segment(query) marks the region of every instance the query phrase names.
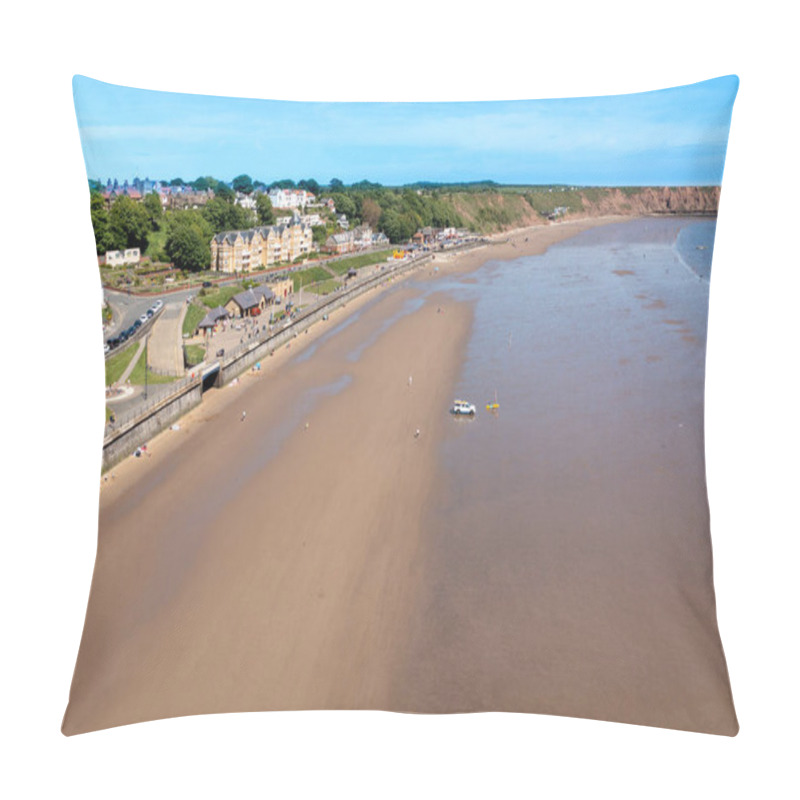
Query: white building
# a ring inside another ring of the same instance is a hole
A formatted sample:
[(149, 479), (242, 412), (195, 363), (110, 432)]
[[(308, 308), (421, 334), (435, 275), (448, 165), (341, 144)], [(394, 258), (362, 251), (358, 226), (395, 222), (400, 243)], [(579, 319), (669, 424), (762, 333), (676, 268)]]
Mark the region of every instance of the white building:
[(314, 201), (315, 195), (304, 190), (284, 189), (271, 189), (267, 192), (273, 208), (303, 208), (308, 204)]
[(254, 211), (256, 211), (257, 207), (255, 194), (248, 195), (240, 192), (236, 193), (235, 203), (243, 208)]
[(140, 248), (131, 248), (124, 251), (108, 251), (105, 255), (105, 264), (112, 267), (119, 266), (138, 265), (140, 261)]

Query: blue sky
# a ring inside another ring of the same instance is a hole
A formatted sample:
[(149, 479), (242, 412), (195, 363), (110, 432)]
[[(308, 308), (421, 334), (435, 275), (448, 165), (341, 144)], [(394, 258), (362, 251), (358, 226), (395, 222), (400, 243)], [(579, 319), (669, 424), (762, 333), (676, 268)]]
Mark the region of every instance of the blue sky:
[(500, 183), (602, 185), (720, 185), (732, 108), (739, 80), (731, 75), (679, 88), (610, 97), (550, 100), (437, 103), (315, 103), (243, 99), (149, 91), (112, 85), (75, 75), (72, 86), (87, 172), (90, 178), (194, 179), (207, 174), (226, 181), (242, 173), (267, 183), (284, 178), (313, 178), (324, 184), (334, 177), (349, 183), (365, 179), (392, 186), (417, 181), (465, 181), (489, 179)]

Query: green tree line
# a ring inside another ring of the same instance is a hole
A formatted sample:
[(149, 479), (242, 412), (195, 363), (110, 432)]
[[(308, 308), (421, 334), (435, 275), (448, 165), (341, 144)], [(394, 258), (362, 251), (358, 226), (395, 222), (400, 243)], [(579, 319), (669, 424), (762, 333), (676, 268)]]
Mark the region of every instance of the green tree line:
[(210, 242), (213, 236), (224, 231), (250, 228), (257, 224), (269, 225), (275, 222), (274, 212), (267, 194), (257, 194), (255, 213), (234, 203), (235, 195), (229, 188), (228, 192), (215, 190), (217, 195), (200, 209), (175, 210), (163, 211), (158, 194), (148, 193), (140, 203), (124, 195), (115, 197), (109, 209), (103, 196), (97, 190), (90, 193), (90, 208), (97, 253), (101, 255), (110, 250), (121, 250), (137, 247), (156, 261), (170, 261), (180, 269), (195, 271), (206, 269), (210, 264)]

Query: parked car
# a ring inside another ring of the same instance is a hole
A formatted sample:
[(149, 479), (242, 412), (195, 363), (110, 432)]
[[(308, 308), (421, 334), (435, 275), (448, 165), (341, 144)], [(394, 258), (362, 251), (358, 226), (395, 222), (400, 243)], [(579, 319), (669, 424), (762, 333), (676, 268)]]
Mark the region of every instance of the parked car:
[(158, 311), (163, 305), (163, 301), (159, 298), (154, 304), (152, 307), (154, 311)]
[(111, 347), (109, 343), (105, 343), (104, 348), (104, 354), (106, 354), (111, 351)]
[(208, 288), (212, 287), (212, 282), (210, 281), (203, 281), (202, 283), (202, 287), (204, 288)]
[(143, 314), (139, 317), (138, 321), (142, 324), (144, 324), (148, 321), (149, 317), (146, 315), (148, 314)]
[(148, 319), (152, 318), (153, 317), (155, 312), (153, 312), (155, 311), (151, 308), (147, 310), (146, 315)]

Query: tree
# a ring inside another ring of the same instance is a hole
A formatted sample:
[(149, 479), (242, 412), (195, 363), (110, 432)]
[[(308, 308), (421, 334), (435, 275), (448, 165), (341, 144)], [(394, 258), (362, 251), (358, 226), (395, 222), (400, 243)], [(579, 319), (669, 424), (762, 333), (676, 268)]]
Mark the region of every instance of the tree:
[(232, 204), (235, 199), (235, 194), (232, 189), (222, 182), (218, 182), (214, 188), (215, 198), (219, 198), (227, 201)]
[(376, 201), (369, 197), (365, 197), (363, 200), (361, 210), (361, 217), (363, 222), (373, 228), (377, 226), (381, 216), (382, 210)]
[(219, 233), (225, 231), (246, 229), (253, 226), (256, 220), (253, 212), (218, 196), (210, 200), (203, 208), (201, 214), (210, 225), (214, 233)]
[(249, 175), (243, 174), (233, 178), (232, 185), (234, 191), (243, 193), (248, 195), (252, 193), (254, 188), (253, 186), (253, 182)]
[(109, 213), (109, 224), (108, 229), (114, 244), (114, 249), (139, 248), (143, 252), (148, 246), (148, 234), (151, 229), (150, 219), (145, 208), (125, 195), (120, 195), (114, 202)]
[(332, 178), (330, 181), (329, 187), (331, 191), (340, 191), (344, 188), (344, 184), (340, 179), (336, 178)]
[(211, 253), (209, 244), (195, 227), (185, 225), (177, 225), (172, 228), (166, 240), (166, 250), (170, 259), (178, 269), (192, 271), (202, 271), (210, 266)]
[(274, 182), (270, 184), (269, 188), (271, 189), (275, 188), (284, 189), (293, 189), (297, 188), (295, 182), (290, 179), (282, 179)]
[(312, 229), (312, 239), (314, 244), (321, 248), (325, 245), (329, 234), (326, 226), (314, 226)]
[(160, 229), (161, 223), (163, 216), (163, 210), (160, 198), (158, 194), (152, 192), (145, 195), (142, 204), (146, 211), (153, 231)]
[(190, 183), (191, 187), (196, 191), (207, 191), (210, 187), (209, 179), (205, 177), (199, 177), (194, 181)]
[(317, 181), (313, 179), (305, 179), (298, 182), (298, 187), (312, 193), (313, 195), (319, 195), (320, 187)]
[(101, 255), (110, 250), (116, 249), (109, 228), (109, 216), (103, 196), (96, 192), (92, 192), (90, 196), (90, 210), (92, 223), (95, 237), (97, 254)]
[(168, 256), (176, 267), (183, 270), (196, 271), (207, 269), (210, 265), (210, 243), (213, 233), (209, 224), (199, 212), (192, 210), (175, 212), (170, 215), (167, 225), (168, 230), (165, 247)]
[(263, 193), (256, 194), (256, 212), (259, 224), (264, 225), (271, 225), (275, 223), (275, 217), (272, 204), (267, 194)]
[(356, 216), (357, 212), (357, 208), (355, 203), (348, 195), (340, 193), (331, 194), (337, 213), (346, 215), (349, 219)]
[(391, 209), (384, 212), (379, 223), (379, 229), (386, 234), (390, 241), (394, 243), (406, 241), (413, 235), (417, 228), (416, 220), (412, 214), (408, 213), (400, 213), (395, 210)]
[(180, 187), (185, 185), (183, 180), (181, 178), (177, 177), (170, 180), (169, 185), (172, 186), (176, 187)]

